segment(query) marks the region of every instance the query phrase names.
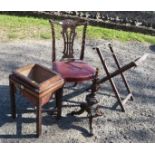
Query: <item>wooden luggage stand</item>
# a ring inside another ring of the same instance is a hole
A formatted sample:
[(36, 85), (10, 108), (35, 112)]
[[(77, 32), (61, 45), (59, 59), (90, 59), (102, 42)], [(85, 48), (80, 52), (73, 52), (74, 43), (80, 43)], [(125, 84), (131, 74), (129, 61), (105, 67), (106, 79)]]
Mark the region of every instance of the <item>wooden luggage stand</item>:
[[(105, 71), (107, 76), (99, 80), (98, 83), (101, 84), (107, 81), (108, 79), (110, 83), (116, 97), (118, 101), (118, 103), (116, 103), (113, 107), (113, 108), (117, 108), (118, 105), (120, 105), (122, 112), (125, 112), (125, 110), (124, 106), (126, 102), (130, 99), (133, 101), (133, 95), (130, 89), (126, 79), (123, 73), (123, 72), (128, 70), (133, 67), (136, 67), (142, 63), (142, 61), (144, 61), (148, 55), (149, 54), (145, 54), (141, 57), (132, 62), (131, 62), (128, 64), (122, 67), (121, 68), (118, 60), (115, 54), (111, 44), (109, 44), (109, 47), (112, 54), (114, 60), (118, 69), (114, 72), (113, 73), (109, 73), (109, 71), (106, 63), (105, 60), (104, 60), (99, 48), (95, 48), (98, 54), (101, 61), (103, 67)], [(118, 76), (116, 75), (121, 75), (122, 80), (128, 92), (128, 95), (124, 98), (126, 99), (122, 100), (118, 90), (113, 79), (113, 77)]]

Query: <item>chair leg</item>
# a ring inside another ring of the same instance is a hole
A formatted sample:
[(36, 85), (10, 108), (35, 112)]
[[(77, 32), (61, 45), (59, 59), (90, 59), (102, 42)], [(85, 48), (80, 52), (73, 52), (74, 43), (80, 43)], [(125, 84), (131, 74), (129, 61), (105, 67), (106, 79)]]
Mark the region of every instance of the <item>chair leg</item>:
[(61, 116), (62, 110), (62, 102), (63, 92), (63, 88), (61, 88), (56, 92), (55, 96), (56, 94), (56, 103), (57, 115), (58, 120)]
[(15, 96), (15, 87), (13, 83), (9, 80), (10, 94), (11, 110), (12, 118), (15, 119), (16, 117), (16, 102), (15, 99), (16, 101)]
[(36, 112), (36, 130), (37, 136), (38, 138), (41, 134), (42, 130), (42, 113), (41, 115), (42, 111), (42, 107), (38, 101), (37, 105), (36, 109), (37, 107)]
[[(109, 47), (115, 62), (119, 70), (121, 68), (118, 60), (115, 54), (111, 44), (109, 44)], [(122, 79), (129, 94), (132, 94), (131, 92), (127, 81), (123, 73), (121, 71), (120, 75), (121, 74)], [(131, 98), (129, 98), (133, 101), (134, 100), (133, 95), (131, 95)]]

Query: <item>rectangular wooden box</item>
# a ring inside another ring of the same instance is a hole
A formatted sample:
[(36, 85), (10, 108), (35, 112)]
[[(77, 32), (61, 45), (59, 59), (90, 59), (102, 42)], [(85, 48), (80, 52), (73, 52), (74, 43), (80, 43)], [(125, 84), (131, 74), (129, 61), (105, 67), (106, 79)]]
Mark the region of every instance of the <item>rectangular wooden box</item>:
[(63, 87), (64, 83), (64, 81), (60, 75), (59, 75), (55, 72), (43, 66), (36, 64), (31, 64), (33, 65), (28, 65), (15, 70), (11, 76), (11, 80), (15, 83), (16, 87), (19, 88), (22, 95), (26, 97), (31, 101), (34, 103), (37, 103), (39, 99), (40, 104), (42, 104), (42, 105), (47, 103), (55, 92), (59, 89)]
[(47, 68), (37, 64), (31, 64), (33, 65), (28, 65), (20, 68), (14, 71), (13, 74), (14, 75), (24, 83), (26, 84), (24, 85), (29, 85), (30, 87), (35, 88), (36, 92), (38, 92), (40, 93), (48, 89), (49, 88), (53, 87), (58, 84), (58, 82), (62, 81), (62, 78), (56, 73)]

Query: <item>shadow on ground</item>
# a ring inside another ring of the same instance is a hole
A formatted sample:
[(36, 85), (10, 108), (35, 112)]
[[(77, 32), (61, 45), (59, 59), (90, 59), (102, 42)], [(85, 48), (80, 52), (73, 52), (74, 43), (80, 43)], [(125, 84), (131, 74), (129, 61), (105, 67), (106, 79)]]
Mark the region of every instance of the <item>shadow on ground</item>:
[[(16, 125), (16, 134), (0, 134), (0, 138), (35, 138), (37, 134), (33, 133), (27, 134), (22, 134), (22, 124), (35, 123), (36, 120), (35, 115), (34, 116), (34, 117), (24, 117), (22, 116), (26, 114), (28, 116), (29, 114), (35, 114), (35, 108), (32, 103), (31, 103), (28, 101), (17, 92), (16, 97), (17, 112), (16, 119), (14, 120), (11, 115), (11, 109), (9, 91), (9, 86), (5, 85), (1, 85), (0, 88), (0, 127), (1, 127), (9, 123), (15, 123)], [(79, 122), (84, 119), (87, 119), (87, 117), (66, 116), (58, 120), (57, 121), (56, 116), (51, 115), (51, 113), (53, 110), (55, 106), (55, 101), (51, 99), (50, 103), (49, 103), (43, 107), (43, 117), (42, 124), (46, 126), (50, 125), (51, 127), (53, 124), (57, 124), (59, 127), (60, 128), (65, 130), (72, 129), (78, 130), (86, 137), (90, 136), (88, 130), (84, 128), (73, 124), (73, 122)], [(83, 93), (85, 89), (81, 89), (83, 90), (73, 92), (64, 96), (64, 100), (69, 102), (72, 104), (69, 104), (63, 105), (63, 108), (70, 107), (79, 107), (79, 102), (70, 102), (70, 99), (74, 98), (74, 97), (79, 95)], [(12, 129), (11, 131), (8, 131), (11, 133)]]
[(150, 45), (150, 47), (149, 47), (151, 51), (155, 52), (155, 45)]

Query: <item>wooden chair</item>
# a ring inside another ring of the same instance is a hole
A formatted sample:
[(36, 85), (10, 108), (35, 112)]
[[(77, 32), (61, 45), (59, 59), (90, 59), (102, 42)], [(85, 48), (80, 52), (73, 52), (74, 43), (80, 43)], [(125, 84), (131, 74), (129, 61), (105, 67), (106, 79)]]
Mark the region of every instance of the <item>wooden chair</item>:
[[(71, 20), (67, 19), (60, 22), (52, 21), (54, 20), (49, 20), (50, 24), (51, 24), (52, 40), (52, 62), (53, 70), (61, 74), (61, 75), (65, 81), (66, 82), (74, 82), (76, 86), (77, 83), (89, 80), (91, 80), (94, 84), (96, 80), (98, 76), (98, 70), (86, 62), (84, 61), (85, 47), (85, 42), (87, 26), (87, 22)], [(96, 108), (97, 101), (95, 97), (95, 91), (96, 89), (93, 83), (92, 85), (94, 87), (90, 87), (91, 91), (91, 93), (86, 96), (86, 102), (81, 103), (81, 110), (77, 112), (72, 112), (71, 115), (77, 114), (79, 115), (85, 111), (88, 113), (90, 132), (91, 134), (92, 132), (92, 120), (93, 116), (92, 112), (92, 108), (95, 104), (95, 108), (97, 112), (97, 106)], [(55, 24), (57, 24), (61, 26), (61, 33), (63, 40), (63, 47), (62, 52), (63, 54), (61, 59), (60, 60), (56, 60), (56, 43), (55, 28)], [(74, 42), (77, 35), (77, 28), (82, 25), (82, 38), (80, 54), (79, 58), (75, 58), (74, 55), (75, 55), (74, 50)], [(90, 104), (86, 104), (84, 103), (89, 103)]]

